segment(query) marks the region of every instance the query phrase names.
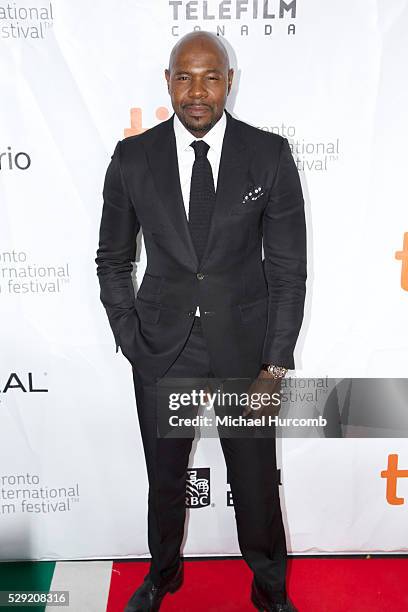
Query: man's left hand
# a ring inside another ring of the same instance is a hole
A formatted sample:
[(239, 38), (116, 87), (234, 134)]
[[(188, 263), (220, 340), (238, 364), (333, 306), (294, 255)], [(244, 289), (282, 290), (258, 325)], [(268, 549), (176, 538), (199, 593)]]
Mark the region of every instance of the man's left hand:
[(264, 416), (276, 416), (279, 412), (281, 404), (280, 398), (281, 384), (282, 378), (275, 378), (269, 373), (263, 370), (262, 369), (255, 380), (254, 380), (249, 388), (248, 393), (250, 397), (254, 394), (259, 394), (260, 401), (256, 403), (261, 403), (260, 407), (256, 409), (252, 409), (251, 405), (245, 407), (243, 413), (243, 417), (257, 418)]

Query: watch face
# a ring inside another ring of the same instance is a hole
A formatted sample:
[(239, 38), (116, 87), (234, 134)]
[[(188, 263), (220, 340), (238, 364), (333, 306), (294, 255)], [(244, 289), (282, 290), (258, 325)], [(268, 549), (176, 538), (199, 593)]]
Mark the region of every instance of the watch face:
[(270, 373), (277, 378), (280, 378), (284, 377), (287, 371), (287, 369), (279, 366), (272, 366), (274, 365), (270, 366)]

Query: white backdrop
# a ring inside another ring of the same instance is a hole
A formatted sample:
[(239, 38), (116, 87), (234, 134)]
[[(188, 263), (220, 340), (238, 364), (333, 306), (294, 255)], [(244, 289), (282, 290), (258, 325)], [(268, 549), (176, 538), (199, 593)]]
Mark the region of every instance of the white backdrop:
[[(1, 75), (0, 210), (0, 521), (1, 559), (56, 559), (146, 556), (146, 479), (129, 362), (116, 349), (99, 296), (95, 264), (104, 174), (117, 140), (165, 119), (172, 112), (163, 76), (169, 53), (177, 38), (196, 27), (217, 31), (227, 38), (236, 75), (227, 108), (236, 116), (258, 127), (288, 136), (299, 168), (307, 205), (309, 269), (306, 315), (296, 352), (297, 376), (407, 376), (408, 250), (402, 256), (404, 232), (408, 231), (406, 182), (408, 22), (408, 0), (305, 1), (281, 2), (210, 1), (124, 0), (117, 2), (19, 0), (0, 4)], [(287, 525), (289, 550), (297, 553), (408, 551), (408, 479), (403, 471), (397, 481), (398, 504), (388, 502), (382, 470), (387, 469), (388, 455), (397, 455), (399, 469), (408, 471), (408, 444), (404, 439), (358, 440), (291, 439), (278, 444), (282, 504)], [(210, 479), (209, 496), (190, 500), (204, 507), (190, 509), (184, 554), (239, 554), (233, 508), (229, 505), (226, 472), (218, 440), (200, 440), (192, 459), (193, 477)], [(139, 281), (146, 267), (143, 249), (138, 266)]]

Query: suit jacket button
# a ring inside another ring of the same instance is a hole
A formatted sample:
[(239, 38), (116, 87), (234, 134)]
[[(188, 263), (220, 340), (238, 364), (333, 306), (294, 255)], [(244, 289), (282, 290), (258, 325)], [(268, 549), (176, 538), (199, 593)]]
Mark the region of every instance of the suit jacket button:
[(199, 272), (196, 276), (198, 280), (203, 280), (205, 276), (204, 274)]

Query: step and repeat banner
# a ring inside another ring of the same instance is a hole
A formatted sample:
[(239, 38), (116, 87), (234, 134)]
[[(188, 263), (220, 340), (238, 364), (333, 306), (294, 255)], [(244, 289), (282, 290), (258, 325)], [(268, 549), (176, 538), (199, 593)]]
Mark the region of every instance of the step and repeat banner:
[[(309, 271), (305, 319), (296, 350), (297, 376), (335, 377), (406, 378), (408, 371), (408, 201), (406, 183), (408, 22), (408, 0), (373, 1), (271, 0), (123, 0), (119, 2), (17, 0), (11, 3), (0, 2), (0, 196), (0, 559), (65, 559), (129, 557), (148, 555), (146, 532), (147, 482), (129, 362), (118, 352), (99, 295), (95, 263), (105, 170), (118, 140), (150, 128), (172, 114), (164, 76), (170, 50), (180, 37), (195, 28), (216, 32), (226, 40), (236, 77), (227, 108), (235, 116), (259, 128), (288, 137), (302, 180), (307, 215)], [(277, 441), (281, 499), (290, 552), (304, 553), (408, 552), (408, 443), (396, 434), (392, 438), (362, 439), (293, 438)], [(189, 516), (185, 555), (239, 554), (233, 503), (218, 439), (200, 439), (192, 452), (187, 499)], [(137, 253), (137, 280), (142, 278), (146, 263), (142, 240)]]

